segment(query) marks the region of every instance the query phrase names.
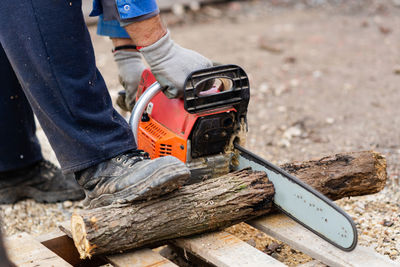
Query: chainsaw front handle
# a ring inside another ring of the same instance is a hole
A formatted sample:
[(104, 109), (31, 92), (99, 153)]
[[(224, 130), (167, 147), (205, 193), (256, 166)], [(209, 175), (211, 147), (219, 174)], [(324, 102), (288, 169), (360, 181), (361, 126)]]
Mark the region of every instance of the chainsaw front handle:
[(138, 129), (140, 121), (142, 117), (143, 113), (151, 99), (156, 95), (162, 90), (162, 87), (159, 82), (156, 81), (149, 87), (144, 91), (140, 97), (132, 110), (131, 116), (129, 120), (129, 123), (133, 133), (136, 145), (138, 144), (138, 133)]

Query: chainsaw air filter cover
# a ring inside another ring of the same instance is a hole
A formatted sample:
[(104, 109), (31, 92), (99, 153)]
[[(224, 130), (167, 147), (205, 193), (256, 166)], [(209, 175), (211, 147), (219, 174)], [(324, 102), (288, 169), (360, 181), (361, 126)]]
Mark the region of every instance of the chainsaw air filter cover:
[(223, 152), (226, 145), (227, 145), (234, 130), (235, 120), (234, 114), (231, 112), (227, 113), (221, 113), (203, 117), (199, 117), (193, 129), (191, 138), (192, 148), (191, 154), (193, 158), (217, 154)]

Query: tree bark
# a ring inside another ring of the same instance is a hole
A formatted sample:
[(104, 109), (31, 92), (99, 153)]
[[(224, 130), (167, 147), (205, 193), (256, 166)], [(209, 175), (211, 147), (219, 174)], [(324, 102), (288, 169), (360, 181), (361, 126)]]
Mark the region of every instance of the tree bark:
[(71, 229), (75, 244), (82, 258), (90, 257), (91, 255), (121, 251), (142, 246), (160, 241), (223, 228), (250, 218), (254, 218), (267, 212), (271, 209), (274, 190), (265, 173), (253, 171), (246, 169), (216, 178), (207, 180), (203, 182), (183, 187), (177, 191), (156, 199), (131, 205), (112, 206), (98, 208), (90, 210), (86, 210), (73, 214), (71, 220)]
[[(273, 186), (263, 172), (252, 172), (249, 168), (216, 178), (211, 179), (195, 184), (182, 187), (180, 190), (150, 201), (134, 204), (104, 207), (77, 212), (72, 215), (72, 233), (75, 244), (82, 258), (89, 257), (96, 254), (117, 252), (175, 238), (224, 228), (242, 221), (248, 220), (267, 213), (273, 210), (272, 202), (274, 191)], [(315, 160), (285, 164), (280, 167), (295, 175), (332, 199), (338, 199), (344, 197), (376, 193), (384, 187), (386, 180), (386, 162), (383, 156), (376, 152), (369, 151), (365, 152), (344, 153)]]
[(281, 168), (292, 174), (331, 199), (335, 200), (346, 197), (363, 195), (376, 193), (382, 190), (386, 183), (387, 174), (386, 171), (386, 160), (384, 156), (379, 153), (372, 151), (364, 151), (360, 152), (354, 152), (342, 153), (313, 160), (302, 162), (295, 162), (282, 165)]

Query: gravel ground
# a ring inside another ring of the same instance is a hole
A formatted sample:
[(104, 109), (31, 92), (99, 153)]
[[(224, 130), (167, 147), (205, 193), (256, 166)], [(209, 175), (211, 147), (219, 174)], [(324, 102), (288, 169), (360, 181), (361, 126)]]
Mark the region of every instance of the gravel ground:
[[(400, 263), (400, 193), (398, 189), (400, 182), (400, 110), (398, 106), (400, 95), (398, 85), (400, 81), (400, 15), (399, 1), (308, 1), (277, 0), (273, 1), (249, 1), (207, 6), (195, 12), (176, 8), (174, 13), (163, 16), (170, 26), (174, 39), (183, 46), (197, 50), (215, 61), (240, 65), (248, 72), (252, 86), (251, 101), (248, 117), (249, 130), (247, 147), (256, 153), (276, 163), (308, 159), (338, 152), (374, 149), (384, 154), (388, 161), (388, 183), (384, 190), (377, 194), (340, 200), (336, 202), (354, 218), (359, 232), (359, 244), (372, 247), (378, 252)], [(79, 203), (38, 204), (28, 200), (12, 205), (0, 205), (0, 215), (3, 220), (3, 230), (7, 236), (23, 231), (37, 236), (56, 228), (56, 223), (67, 219), (74, 209), (80, 208)], [(309, 261), (309, 257), (290, 248), (254, 229), (242, 223), (227, 230), (260, 249), (291, 266)], [(116, 66), (113, 62), (109, 40), (95, 35), (95, 28), (91, 27), (98, 66), (106, 81), (114, 98), (121, 87), (118, 83)], [(43, 133), (39, 128), (38, 132), (46, 157), (56, 162), (54, 154), (49, 147)]]

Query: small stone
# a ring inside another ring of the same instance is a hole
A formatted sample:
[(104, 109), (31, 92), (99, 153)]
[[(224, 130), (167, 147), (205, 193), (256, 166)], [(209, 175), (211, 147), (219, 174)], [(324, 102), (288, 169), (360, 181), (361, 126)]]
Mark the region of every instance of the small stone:
[(393, 73), (397, 75), (400, 75), (400, 65), (396, 65), (393, 69)]
[(64, 209), (65, 208), (69, 208), (72, 207), (73, 203), (70, 201), (64, 201), (63, 204)]
[(299, 80), (295, 79), (292, 79), (291, 81), (290, 79), (290, 83), (291, 87), (296, 87), (300, 84)]
[(278, 106), (277, 111), (283, 113), (287, 111), (287, 108), (284, 106)]
[(268, 40), (264, 37), (261, 37), (259, 40), (259, 48), (266, 51), (277, 54), (279, 54), (283, 52), (283, 48), (278, 44), (277, 45), (276, 41)]
[(334, 120), (336, 119), (329, 117), (327, 118), (325, 119), (327, 120), (325, 120), (327, 124), (332, 124), (336, 121)]
[(301, 136), (302, 132), (302, 131), (299, 127), (295, 126), (293, 126), (289, 128), (284, 132), (283, 137), (288, 140), (290, 140), (294, 137), (298, 137)]
[(263, 93), (267, 93), (269, 91), (269, 87), (268, 83), (265, 82), (261, 84), (259, 88), (259, 92)]
[(312, 74), (313, 78), (317, 78), (316, 79), (321, 77), (322, 76), (322, 72), (319, 70), (314, 70)]
[(388, 34), (392, 32), (392, 29), (388, 27), (383, 26), (379, 26), (379, 29), (382, 34)]
[(383, 226), (389, 227), (393, 226), (394, 222), (392, 221), (387, 220), (385, 219), (382, 223)]
[(273, 252), (276, 251), (276, 252), (280, 252), (282, 248), (282, 245), (276, 242), (273, 242), (269, 244), (267, 248), (269, 250)]
[(284, 61), (286, 63), (293, 64), (297, 62), (297, 58), (292, 56), (291, 56), (284, 58), (283, 62)]
[(253, 247), (256, 247), (256, 243), (254, 239), (251, 239), (246, 242), (247, 243)]
[(366, 21), (362, 21), (361, 26), (361, 27), (365, 28), (369, 26), (369, 23)]
[(275, 96), (279, 96), (286, 91), (287, 91), (287, 87), (284, 85), (282, 84), (278, 86), (274, 89), (274, 94)]
[(353, 211), (359, 214), (363, 214), (364, 213), (364, 209), (362, 209), (358, 207), (357, 207), (353, 209)]
[(286, 139), (282, 138), (283, 139), (279, 140), (278, 145), (279, 146), (283, 148), (287, 148), (291, 146), (290, 141)]
[(7, 216), (11, 215), (13, 211), (12, 207), (8, 207), (4, 210), (4, 214)]
[(269, 255), (272, 255), (270, 256), (276, 259), (280, 258), (279, 257), (279, 254), (275, 252), (273, 252)]
[(349, 83), (345, 83), (343, 87), (344, 90), (347, 91), (352, 90), (353, 89), (353, 85)]

